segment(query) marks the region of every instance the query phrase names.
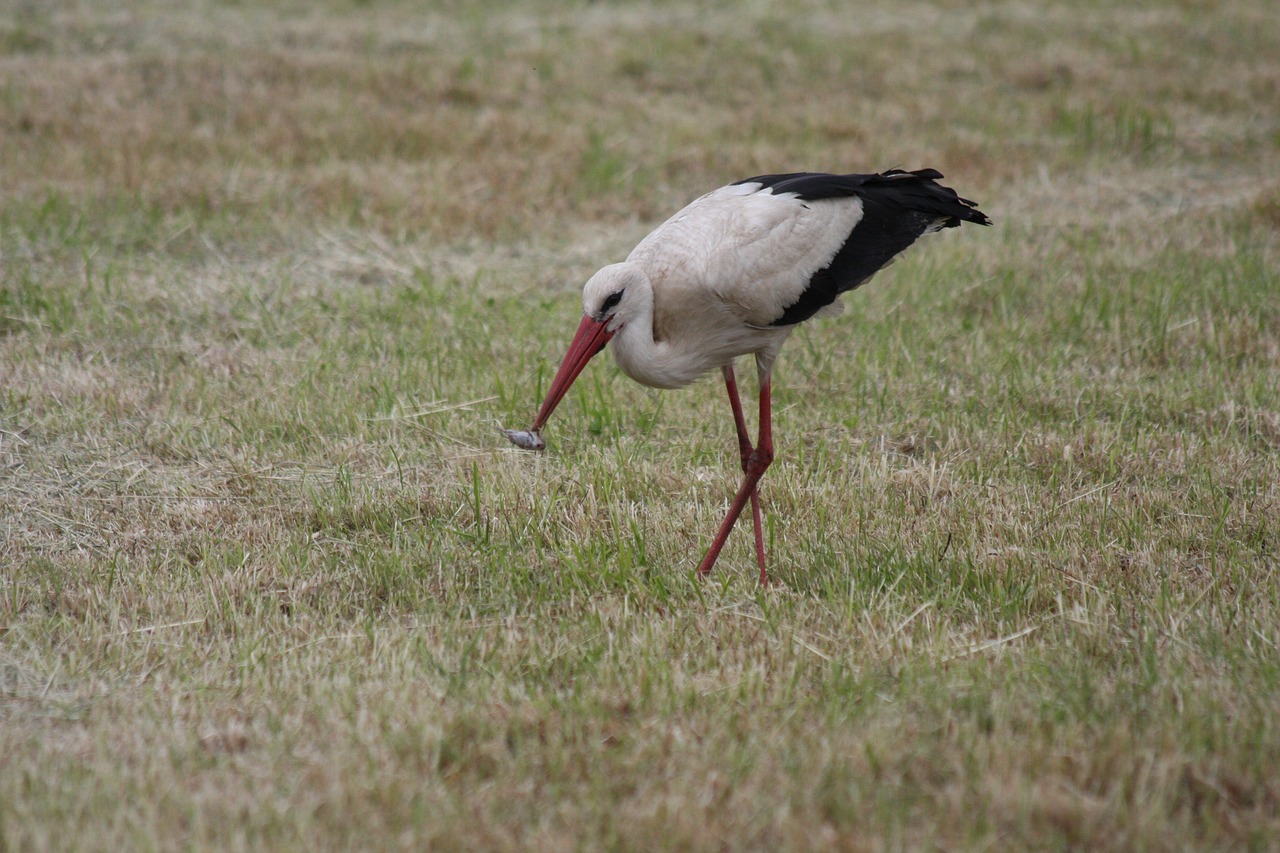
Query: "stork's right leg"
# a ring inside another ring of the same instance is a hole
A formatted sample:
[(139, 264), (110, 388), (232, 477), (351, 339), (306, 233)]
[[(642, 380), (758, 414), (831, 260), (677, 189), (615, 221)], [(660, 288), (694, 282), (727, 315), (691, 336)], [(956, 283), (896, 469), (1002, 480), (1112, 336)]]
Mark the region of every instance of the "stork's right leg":
[(770, 384), (767, 375), (763, 376), (760, 389), (760, 434), (758, 447), (753, 447), (748, 436), (732, 363), (722, 369), (735, 421), (744, 476), (744, 480), (716, 537), (698, 569), (699, 574), (705, 576), (709, 574), (748, 498), (752, 503), (755, 544), (761, 584), (768, 584), (763, 536), (762, 516), (758, 493), (758, 481), (772, 461), (773, 453), (771, 435), (771, 403)]
[[(722, 368), (736, 428), (741, 460), (742, 469), (745, 475), (748, 469), (750, 457), (754, 450), (748, 434), (738, 391), (733, 364), (729, 363)], [(756, 554), (763, 584), (767, 578), (763, 532), (762, 515), (758, 486), (751, 491), (751, 498)]]

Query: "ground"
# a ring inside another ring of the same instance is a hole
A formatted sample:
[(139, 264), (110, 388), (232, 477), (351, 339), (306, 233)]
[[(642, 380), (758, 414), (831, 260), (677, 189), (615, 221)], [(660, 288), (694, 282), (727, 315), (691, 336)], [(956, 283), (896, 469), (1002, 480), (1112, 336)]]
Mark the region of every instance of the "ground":
[[(1280, 814), (1280, 556), (1280, 21), (1268, 3), (824, 3), (473, 2), (59, 2), (15, 4), (0, 16), (0, 772), (0, 850), (303, 849), (1276, 849)], [(773, 589), (757, 588), (749, 527), (734, 534), (709, 583), (692, 575), (737, 482), (738, 447), (717, 377), (676, 393), (641, 389), (598, 358), (554, 415), (541, 454), (512, 449), (496, 427), (527, 426), (579, 317), (581, 283), (694, 196), (734, 179), (788, 170), (864, 171), (934, 167), (996, 222), (935, 235), (787, 343), (774, 377), (776, 462), (762, 482)]]

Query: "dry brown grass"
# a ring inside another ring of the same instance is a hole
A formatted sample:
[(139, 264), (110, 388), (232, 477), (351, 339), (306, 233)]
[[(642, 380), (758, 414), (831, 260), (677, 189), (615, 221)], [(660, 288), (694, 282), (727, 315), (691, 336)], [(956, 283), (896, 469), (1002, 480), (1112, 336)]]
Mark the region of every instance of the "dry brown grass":
[[(0, 848), (13, 849), (1053, 849), (1271, 849), (1280, 837), (1276, 535), (1280, 527), (1280, 395), (1278, 23), (1265, 4), (886, 5), (856, 9), (815, 2), (699, 9), (649, 4), (290, 4), (128, 2), (110, 7), (68, 2), (17, 7), (0, 22)], [(795, 335), (778, 367), (778, 463), (764, 486), (777, 591), (753, 590), (747, 537), (732, 539), (713, 585), (689, 577), (734, 481), (733, 433), (715, 386), (657, 395), (594, 366), (554, 427), (555, 448), (535, 458), (503, 448), (492, 427), (526, 418), (576, 314), (578, 284), (688, 197), (732, 178), (787, 168), (858, 169), (934, 166), (996, 218), (996, 229), (936, 237), (852, 299), (847, 314)]]

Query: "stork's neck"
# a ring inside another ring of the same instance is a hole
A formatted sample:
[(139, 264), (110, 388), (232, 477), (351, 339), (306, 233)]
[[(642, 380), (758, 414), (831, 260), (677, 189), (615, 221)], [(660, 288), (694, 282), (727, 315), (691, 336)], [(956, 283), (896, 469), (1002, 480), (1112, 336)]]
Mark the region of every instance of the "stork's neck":
[(655, 340), (654, 327), (654, 292), (651, 282), (641, 269), (630, 264), (618, 264), (617, 268), (632, 267), (626, 270), (628, 295), (626, 315), (619, 318), (624, 321), (609, 345), (619, 366), (628, 376), (644, 385), (661, 388), (679, 388), (691, 382), (702, 370), (690, 370), (691, 366), (679, 357), (669, 342)]
[[(690, 323), (688, 317), (677, 317), (679, 328), (655, 329), (655, 293), (650, 279), (639, 266), (630, 261), (610, 267), (610, 281), (614, 282), (625, 276), (627, 296), (615, 317), (620, 324), (609, 345), (620, 368), (635, 381), (653, 387), (672, 389), (685, 386), (704, 374), (730, 364), (738, 356), (753, 353), (766, 371), (771, 367), (780, 347), (792, 328), (763, 329), (738, 321), (703, 323)], [(662, 316), (668, 324), (674, 321), (667, 311)]]

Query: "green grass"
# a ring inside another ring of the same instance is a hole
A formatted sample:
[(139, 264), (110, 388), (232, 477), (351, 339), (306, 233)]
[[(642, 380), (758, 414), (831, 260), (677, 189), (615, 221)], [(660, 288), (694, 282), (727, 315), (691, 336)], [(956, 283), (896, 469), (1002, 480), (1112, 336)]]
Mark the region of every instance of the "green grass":
[[(131, 1), (121, 10), (71, 4), (22, 7), (0, 33), (0, 849), (1272, 849), (1280, 844), (1280, 611), (1280, 130), (1275, 121), (1278, 25), (1266, 4), (1069, 5), (784, 5), (695, 9), (669, 4), (260, 3)], [(580, 284), (696, 193), (747, 175), (794, 169), (863, 170), (935, 166), (997, 222), (931, 237), (826, 318), (792, 336), (774, 373), (777, 462), (762, 483), (773, 589), (758, 589), (749, 533), (734, 534), (709, 583), (692, 576), (738, 478), (737, 442), (718, 380), (664, 393), (634, 385), (605, 360), (590, 366), (551, 422), (545, 454), (515, 452), (494, 427), (527, 425), (578, 318)]]

